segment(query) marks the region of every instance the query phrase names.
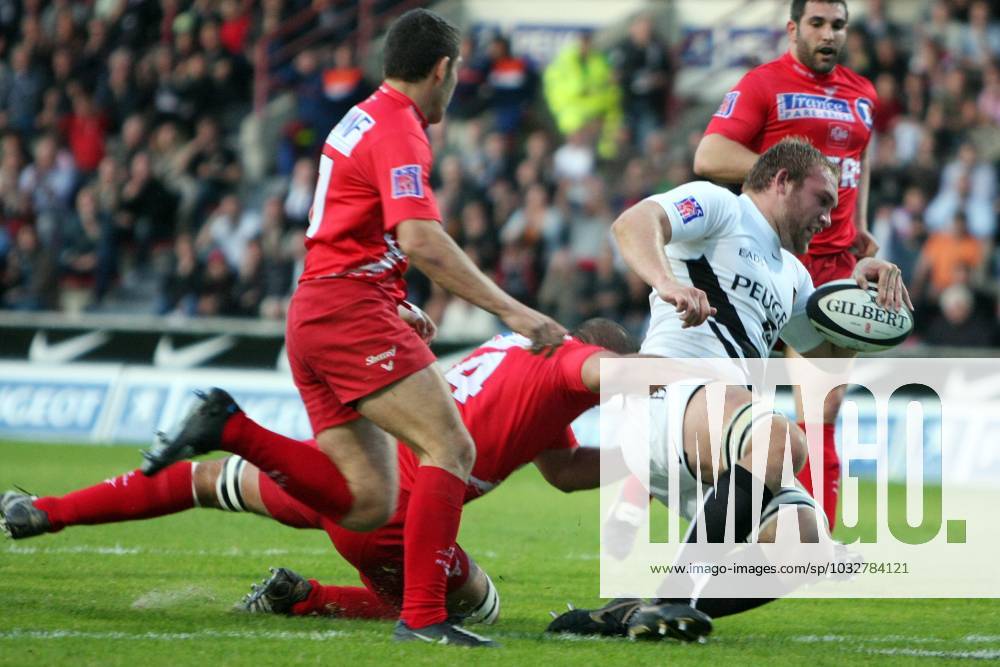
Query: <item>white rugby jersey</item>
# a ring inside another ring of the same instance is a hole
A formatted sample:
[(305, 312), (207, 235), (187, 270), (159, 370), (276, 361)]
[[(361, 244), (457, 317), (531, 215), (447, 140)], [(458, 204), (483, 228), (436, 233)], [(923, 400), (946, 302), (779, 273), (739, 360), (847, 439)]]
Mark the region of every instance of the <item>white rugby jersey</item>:
[(671, 228), (671, 241), (664, 247), (670, 265), (679, 283), (702, 289), (717, 312), (700, 325), (683, 329), (674, 305), (665, 302), (653, 291), (650, 296), (651, 322), (641, 352), (670, 357), (695, 357), (766, 358), (779, 336), (798, 351), (808, 351), (823, 341), (806, 317), (806, 304), (814, 288), (807, 270), (795, 256), (781, 247), (778, 236), (750, 198), (704, 181), (686, 184), (648, 199), (659, 204), (667, 214)]

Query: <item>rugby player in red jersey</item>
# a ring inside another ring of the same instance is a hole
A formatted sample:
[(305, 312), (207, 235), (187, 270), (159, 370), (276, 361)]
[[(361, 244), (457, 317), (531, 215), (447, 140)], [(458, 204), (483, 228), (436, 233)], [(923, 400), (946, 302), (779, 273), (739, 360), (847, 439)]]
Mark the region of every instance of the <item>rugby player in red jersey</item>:
[[(833, 280), (850, 278), (858, 258), (874, 256), (879, 247), (867, 227), (867, 208), (870, 173), (868, 153), (876, 94), (871, 82), (837, 62), (847, 36), (848, 12), (845, 0), (792, 0), (787, 30), (790, 50), (779, 58), (749, 71), (726, 96), (708, 126), (694, 156), (694, 172), (716, 182), (741, 183), (761, 153), (788, 136), (803, 136), (840, 168), (838, 203), (832, 214), (832, 225), (814, 236), (805, 255), (799, 256), (817, 287)], [(835, 422), (843, 397), (843, 388), (831, 393), (824, 407), (823, 444), (823, 490), (815, 494), (827, 514), (830, 525), (834, 526), (840, 478), (840, 464), (834, 442)], [(851, 356), (855, 353), (828, 345), (824, 352), (815, 351), (814, 356)], [(808, 462), (797, 478), (812, 493), (812, 473)]]
[[(270, 477), (238, 455), (215, 461), (177, 462), (150, 479), (135, 471), (60, 497), (34, 498), (11, 490), (0, 499), (0, 514), (5, 530), (16, 540), (68, 527), (150, 518), (183, 511), (196, 506), (258, 513), (294, 527), (324, 529), (342, 556), (358, 570), (366, 587), (322, 586), (281, 568), (243, 603), (246, 610), (297, 614), (323, 613), (348, 618), (398, 618), (403, 596), (404, 532), (419, 466), (418, 457), (401, 443), (397, 449), (401, 490), (394, 515), (384, 527), (365, 533), (347, 530), (291, 497)], [(598, 449), (578, 447), (569, 425), (578, 415), (599, 402), (600, 359), (638, 351), (638, 346), (620, 326), (606, 319), (585, 321), (550, 357), (530, 353), (530, 341), (519, 335), (498, 336), (482, 345), (445, 373), (461, 418), (476, 442), (477, 460), (463, 492), (466, 503), (490, 491), (521, 466), (533, 461), (551, 485), (565, 492), (598, 487), (600, 480)], [(447, 573), (449, 614), (471, 621), (493, 621), (499, 612), (499, 598), (490, 580), (454, 542), (439, 555)], [(259, 431), (250, 430), (245, 438), (259, 437)]]
[(368, 99), (351, 109), (329, 133), (323, 147), (307, 237), (305, 267), (288, 310), (286, 342), (292, 374), (310, 418), (318, 450), (273, 434), (248, 421), (222, 391), (209, 394), (197, 409), (201, 416), (172, 437), (160, 439), (148, 453), (142, 470), (150, 475), (168, 464), (216, 446), (244, 457), (278, 480), (292, 496), (348, 530), (371, 530), (386, 523), (396, 507), (397, 483), (393, 437), (407, 443), (420, 460), (411, 487), (405, 533), (405, 592), (394, 639), (489, 647), (493, 642), (451, 626), (445, 608), (446, 572), (437, 555), (454, 544), (460, 522), (463, 492), (475, 459), (475, 446), (460, 418), (428, 345), (406, 321), (404, 273), (410, 261), (439, 286), (499, 316), (510, 329), (530, 339), (537, 350), (559, 346), (566, 332), (558, 323), (512, 299), (479, 270), (440, 226), (441, 217), (429, 182), (432, 156), (424, 128), (441, 120), (455, 88), (460, 36), (454, 27), (432, 12), (416, 8), (396, 19), (389, 31), (383, 48), (385, 82)]

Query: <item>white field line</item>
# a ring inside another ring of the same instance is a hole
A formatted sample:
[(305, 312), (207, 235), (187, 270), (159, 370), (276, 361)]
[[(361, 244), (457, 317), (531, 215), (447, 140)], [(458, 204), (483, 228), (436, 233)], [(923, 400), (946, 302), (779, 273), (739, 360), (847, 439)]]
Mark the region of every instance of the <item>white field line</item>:
[(1000, 659), (1000, 649), (989, 650), (985, 649), (970, 651), (931, 650), (902, 648), (867, 648), (859, 647), (854, 649), (854, 652), (884, 656), (898, 656), (918, 658), (989, 660), (994, 661)]
[(870, 655), (916, 658), (982, 660), (1000, 660), (1000, 648), (994, 649), (954, 650), (900, 647), (883, 647), (874, 645), (888, 643), (921, 644), (935, 644), (947, 643), (953, 645), (959, 642), (976, 644), (1000, 642), (1000, 636), (982, 635), (968, 635), (960, 640), (930, 637), (900, 636), (865, 637), (833, 635), (807, 635), (790, 638), (794, 641), (804, 643), (827, 643), (841, 645), (845, 651)]

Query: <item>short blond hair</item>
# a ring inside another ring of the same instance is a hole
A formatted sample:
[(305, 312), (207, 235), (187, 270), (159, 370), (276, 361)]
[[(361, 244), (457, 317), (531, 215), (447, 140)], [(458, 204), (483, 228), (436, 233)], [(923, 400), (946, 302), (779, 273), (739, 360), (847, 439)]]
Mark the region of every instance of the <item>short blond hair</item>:
[(748, 173), (744, 182), (744, 189), (753, 192), (761, 192), (767, 189), (774, 178), (781, 169), (787, 169), (791, 182), (800, 185), (817, 166), (828, 171), (838, 182), (840, 175), (839, 169), (806, 139), (802, 137), (788, 137), (775, 144), (759, 157)]

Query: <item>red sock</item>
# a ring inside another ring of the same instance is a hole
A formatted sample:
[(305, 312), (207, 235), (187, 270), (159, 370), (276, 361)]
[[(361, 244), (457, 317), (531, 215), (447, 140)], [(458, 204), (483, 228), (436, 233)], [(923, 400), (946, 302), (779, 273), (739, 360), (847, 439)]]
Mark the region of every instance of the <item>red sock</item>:
[(649, 500), (649, 492), (637, 477), (630, 475), (626, 480), (621, 491), (620, 500), (638, 507), (644, 506)]
[(333, 615), (340, 618), (359, 619), (396, 619), (399, 614), (399, 608), (382, 600), (370, 589), (362, 587), (332, 586), (324, 586), (315, 580), (309, 580), (313, 587), (306, 600), (292, 606), (292, 615)]
[(456, 539), (460, 523), (465, 484), (460, 478), (440, 468), (429, 466), (419, 466), (409, 500), (404, 530), (404, 593), (402, 610), (400, 617), (410, 628), (417, 629), (446, 620), (447, 614), (445, 603), (448, 577), (456, 555)]
[(136, 470), (60, 497), (41, 497), (33, 503), (47, 513), (53, 532), (72, 525), (99, 524), (151, 518), (180, 512), (194, 507), (192, 483), (192, 463), (186, 461), (173, 464), (154, 477), (147, 477)]
[(290, 495), (335, 522), (339, 521), (350, 509), (353, 503), (353, 497), (344, 476), (323, 452), (304, 443), (267, 430), (246, 417), (241, 411), (229, 418), (224, 428), (222, 442), (223, 448), (248, 460), (270, 477)]
[[(811, 468), (809, 457), (797, 477), (806, 489), (821, 505), (827, 517), (831, 532), (835, 527), (837, 503), (839, 495), (840, 475), (841, 467), (835, 444), (835, 425), (823, 423), (823, 488), (822, 493), (814, 493), (813, 489)], [(799, 426), (805, 431), (805, 424), (800, 422)]]

